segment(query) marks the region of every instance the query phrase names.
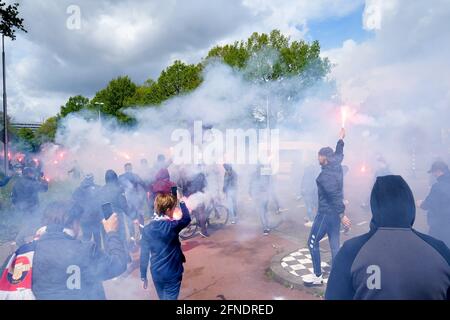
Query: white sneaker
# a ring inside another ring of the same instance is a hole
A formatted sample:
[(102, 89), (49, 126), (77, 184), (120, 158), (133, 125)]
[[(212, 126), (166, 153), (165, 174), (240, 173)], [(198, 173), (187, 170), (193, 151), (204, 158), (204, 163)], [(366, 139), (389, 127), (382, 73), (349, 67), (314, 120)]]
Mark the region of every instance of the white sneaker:
[(310, 228), (313, 226), (313, 222), (311, 221), (309, 221), (305, 223), (304, 226)]
[(318, 276), (317, 277), (314, 273), (303, 276), (302, 279), (303, 281), (305, 286), (318, 286), (323, 285), (323, 277), (322, 275)]

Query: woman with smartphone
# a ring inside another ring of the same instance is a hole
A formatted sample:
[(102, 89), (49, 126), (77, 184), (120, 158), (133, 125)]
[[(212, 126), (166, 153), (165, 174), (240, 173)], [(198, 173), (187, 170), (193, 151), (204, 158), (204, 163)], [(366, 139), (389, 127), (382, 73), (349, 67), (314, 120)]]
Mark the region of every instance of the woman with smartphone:
[(150, 268), (154, 285), (160, 300), (177, 300), (180, 290), (183, 271), (184, 271), (183, 264), (186, 260), (181, 248), (181, 244), (179, 238), (179, 233), (190, 223), (191, 219), (188, 209), (183, 201), (179, 202), (182, 213), (181, 219), (177, 220), (173, 217), (177, 202), (177, 197), (169, 193), (161, 193), (156, 196), (154, 203), (155, 211), (154, 216), (150, 223), (144, 227), (141, 244), (140, 269), (144, 290), (148, 287), (147, 272), (148, 265), (150, 257)]

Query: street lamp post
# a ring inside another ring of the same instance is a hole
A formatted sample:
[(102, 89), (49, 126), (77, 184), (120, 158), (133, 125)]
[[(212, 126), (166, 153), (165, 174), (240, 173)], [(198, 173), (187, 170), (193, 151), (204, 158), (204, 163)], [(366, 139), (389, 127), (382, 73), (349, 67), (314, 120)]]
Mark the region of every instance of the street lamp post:
[(8, 173), (8, 166), (9, 162), (8, 155), (8, 139), (7, 116), (7, 105), (6, 82), (5, 59), (4, 40), (4, 36), (2, 33), (2, 59), (3, 87), (3, 125), (4, 151), (4, 174), (7, 175)]
[(99, 106), (98, 113), (98, 118), (100, 124), (101, 122), (101, 106), (104, 106), (104, 103), (102, 102), (94, 102), (95, 105)]

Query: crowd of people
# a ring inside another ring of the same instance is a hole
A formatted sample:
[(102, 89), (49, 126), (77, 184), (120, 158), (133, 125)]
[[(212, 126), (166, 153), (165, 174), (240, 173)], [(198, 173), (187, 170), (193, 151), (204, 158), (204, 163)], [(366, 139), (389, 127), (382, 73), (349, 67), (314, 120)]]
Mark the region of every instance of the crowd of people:
[[(177, 169), (176, 177), (172, 177), (168, 169), (173, 163), (160, 154), (151, 168), (145, 159), (140, 161), (139, 175), (135, 172), (131, 163), (126, 163), (120, 176), (113, 170), (106, 170), (103, 185), (97, 184), (93, 174), (85, 174), (68, 200), (51, 202), (41, 210), (39, 194), (48, 191), (49, 185), (37, 161), (26, 162), (12, 188), (11, 200), (14, 210), (23, 219), (16, 240), (18, 249), (6, 260), (0, 280), (0, 299), (105, 299), (103, 281), (117, 277), (124, 273), (133, 259), (133, 254), (139, 252), (140, 272), (143, 288), (148, 289), (148, 266), (159, 299), (178, 299), (186, 258), (181, 250), (180, 233), (195, 216), (202, 237), (209, 237), (206, 189), (214, 197), (220, 193), (224, 195), (224, 204), (228, 210), (231, 224), (239, 223), (241, 210), (238, 201), (239, 176), (231, 164), (223, 164), (222, 190), (210, 191), (208, 182), (213, 174), (217, 180), (217, 172), (210, 173), (201, 165)], [(344, 195), (345, 165), (343, 167), (345, 130), (342, 129), (335, 149), (324, 147), (318, 151), (319, 172), (313, 165), (305, 168), (300, 190), (306, 209), (306, 226), (311, 228), (307, 242), (313, 264), (313, 272), (302, 278), (306, 286), (321, 286), (324, 282), (319, 243), (327, 235), (331, 250), (332, 266), (325, 297), (331, 299), (449, 299), (450, 277), (450, 171), (444, 162), (436, 161), (428, 172), (437, 178), (424, 202), (416, 203), (411, 190), (403, 178), (392, 174), (385, 160), (380, 157), (381, 169), (377, 171), (370, 199), (372, 218), (369, 232), (340, 245), (340, 229), (350, 229), (352, 222), (346, 214)], [(281, 211), (274, 187), (273, 177), (268, 166), (257, 165), (249, 181), (249, 196), (254, 200), (261, 222), (262, 234), (269, 235), (271, 231), (269, 220), (269, 203), (273, 204), (277, 213)], [(416, 205), (427, 211), (429, 234), (425, 235), (413, 229)], [(0, 182), (0, 186), (8, 185), (10, 178), (4, 177)], [(177, 216), (177, 207), (181, 213)]]

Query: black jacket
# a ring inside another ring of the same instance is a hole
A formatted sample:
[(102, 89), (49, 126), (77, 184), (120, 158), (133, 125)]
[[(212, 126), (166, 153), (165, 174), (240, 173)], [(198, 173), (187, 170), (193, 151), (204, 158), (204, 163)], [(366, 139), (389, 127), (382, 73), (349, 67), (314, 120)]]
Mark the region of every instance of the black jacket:
[(129, 209), (127, 201), (125, 195), (124, 190), (121, 185), (117, 182), (107, 182), (104, 186), (100, 188), (99, 195), (99, 204), (101, 209), (101, 205), (108, 202), (112, 204), (113, 210), (116, 213), (129, 215)]
[(340, 139), (337, 143), (334, 155), (328, 159), (328, 163), (322, 167), (322, 169), (316, 180), (318, 195), (318, 214), (334, 214), (338, 215), (344, 213), (345, 209), (345, 205), (343, 203), (343, 172), (341, 164), (344, 157), (343, 152), (344, 142)]
[(44, 192), (48, 191), (48, 184), (46, 180), (40, 179), (39, 180), (27, 177), (20, 177), (15, 183), (12, 190), (12, 203), (16, 206), (22, 209), (30, 209), (38, 206), (39, 202), (39, 192)]
[(443, 242), (415, 231), (412, 227), (415, 217), (415, 204), (411, 190), (400, 176), (387, 176), (377, 178), (371, 197), (372, 218), (370, 232), (345, 242), (334, 260), (325, 296), (326, 299), (395, 299), (406, 300), (449, 299), (450, 289), (450, 251)]
[[(53, 225), (47, 227), (47, 232), (36, 242), (35, 253), (33, 260), (33, 268), (32, 289), (37, 299), (49, 299), (78, 300), (105, 299), (105, 295), (102, 282), (109, 279), (116, 277), (125, 272), (127, 265), (127, 257), (124, 246), (116, 233), (107, 233), (105, 244), (105, 252), (98, 248), (94, 243), (77, 240), (62, 231), (60, 226)], [(68, 285), (71, 276), (76, 276), (75, 272), (80, 275), (80, 284), (79, 289), (71, 289)], [(78, 267), (79, 273), (74, 271)]]
[(99, 195), (100, 187), (92, 182), (83, 180), (80, 186), (73, 192), (72, 198), (76, 204), (82, 208), (83, 212), (81, 219), (81, 223), (89, 223), (98, 222), (102, 220), (101, 209), (100, 211), (101, 205), (99, 199)]
[(182, 265), (186, 260), (181, 248), (181, 244), (179, 238), (179, 233), (190, 223), (191, 219), (189, 212), (184, 202), (180, 202), (180, 206), (182, 213), (182, 218), (178, 220), (157, 219), (151, 221), (144, 229), (141, 244), (140, 267), (141, 278), (147, 278), (147, 270), (150, 257), (152, 279), (155, 281), (164, 281), (174, 279), (181, 277), (184, 270)]
[(421, 208), (428, 211), (428, 220), (430, 225), (445, 225), (446, 227), (450, 226), (450, 172), (448, 172), (443, 175), (437, 178), (437, 181), (432, 187), (429, 194), (424, 201), (421, 206)]
[(183, 195), (187, 197), (188, 197), (193, 194), (199, 192), (204, 192), (205, 189), (207, 185), (207, 182), (206, 177), (204, 173), (200, 172), (200, 173), (195, 174), (191, 179), (187, 181), (183, 189)]

